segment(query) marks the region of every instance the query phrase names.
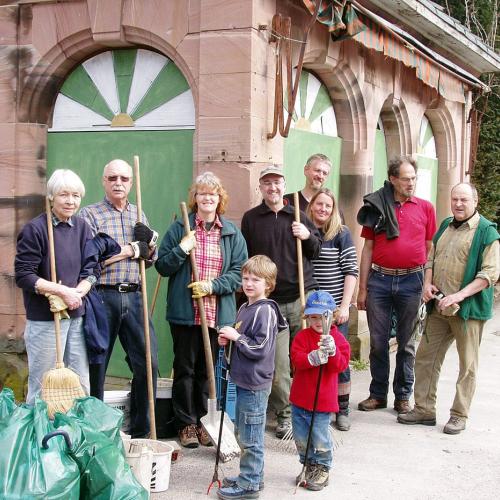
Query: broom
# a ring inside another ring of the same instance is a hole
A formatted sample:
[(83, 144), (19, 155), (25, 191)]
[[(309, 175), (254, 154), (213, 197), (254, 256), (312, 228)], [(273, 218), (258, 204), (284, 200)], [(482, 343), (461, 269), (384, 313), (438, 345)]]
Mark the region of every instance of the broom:
[[(81, 386), (79, 376), (73, 370), (64, 367), (64, 363), (62, 358), (61, 345), (60, 312), (53, 312), (54, 319), (56, 355), (56, 364), (55, 368), (45, 373), (42, 382), (41, 398), (47, 403), (48, 417), (53, 418), (56, 412), (66, 413), (73, 405), (74, 399), (85, 396), (84, 390)], [(49, 247), (51, 281), (56, 284), (56, 273), (52, 214), (48, 197), (46, 199), (46, 210)]]

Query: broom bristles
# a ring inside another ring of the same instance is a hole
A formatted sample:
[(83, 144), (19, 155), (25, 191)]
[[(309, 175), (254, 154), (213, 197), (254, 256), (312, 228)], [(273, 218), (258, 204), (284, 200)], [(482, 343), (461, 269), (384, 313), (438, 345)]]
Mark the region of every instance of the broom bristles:
[(58, 367), (45, 373), (42, 383), (42, 390), (41, 397), (47, 404), (48, 413), (50, 418), (53, 418), (56, 412), (65, 413), (70, 410), (73, 405), (74, 399), (84, 397), (85, 393), (81, 385), (78, 374), (68, 368), (62, 367)]

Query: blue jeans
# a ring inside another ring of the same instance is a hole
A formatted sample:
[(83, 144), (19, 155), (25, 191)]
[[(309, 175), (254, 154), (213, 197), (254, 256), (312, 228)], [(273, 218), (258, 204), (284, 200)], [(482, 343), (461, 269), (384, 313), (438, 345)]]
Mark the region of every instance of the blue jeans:
[[(117, 335), (126, 354), (126, 361), (133, 374), (130, 407), (130, 418), (131, 426), (128, 432), (134, 437), (143, 437), (150, 431), (149, 420), (149, 402), (147, 386), (146, 361), (143, 325), (142, 297), (140, 292), (121, 293), (112, 289), (99, 289), (105, 306), (110, 332), (110, 342), (106, 362), (107, 368)], [(151, 357), (154, 398), (156, 398), (156, 387), (158, 367), (157, 354), (157, 341), (151, 320), (149, 321), (150, 335)]]
[(237, 397), (236, 401), (235, 430), (235, 434), (241, 449), (240, 472), (237, 480), (238, 486), (246, 490), (253, 490), (258, 491), (260, 483), (263, 482), (264, 460), (264, 439), (267, 404), (271, 388), (253, 391), (236, 386)]
[(423, 281), (423, 271), (400, 276), (391, 276), (372, 270), (369, 277), (366, 303), (368, 324), (370, 332), (370, 367), (372, 379), (370, 386), (370, 397), (386, 401), (389, 387), (389, 373), (390, 369), (389, 352), (389, 340), (391, 332), (391, 318), (394, 311), (397, 320), (396, 333), (397, 345), (396, 364), (393, 383), (393, 391), (397, 400), (408, 400), (411, 396), (414, 379), (415, 339), (412, 335), (421, 301)]
[[(55, 329), (53, 321), (37, 321), (27, 320), (24, 335), (29, 367), (27, 404), (34, 404), (35, 398), (41, 391), (42, 379), (45, 372), (55, 368), (56, 359), (55, 338)], [(79, 375), (81, 384), (86, 394), (89, 394), (89, 375), (87, 351), (83, 330), (83, 317), (74, 318), (61, 320), (61, 346), (65, 368), (70, 368)]]
[[(329, 429), (331, 413), (327, 412), (315, 412), (314, 423), (309, 450), (307, 456), (307, 464), (317, 464), (325, 466), (329, 469), (332, 467), (333, 457), (333, 444)], [(312, 412), (291, 404), (292, 414), (292, 422), (294, 439), (299, 455), (300, 464), (304, 464), (305, 459), (308, 436), (311, 423)]]

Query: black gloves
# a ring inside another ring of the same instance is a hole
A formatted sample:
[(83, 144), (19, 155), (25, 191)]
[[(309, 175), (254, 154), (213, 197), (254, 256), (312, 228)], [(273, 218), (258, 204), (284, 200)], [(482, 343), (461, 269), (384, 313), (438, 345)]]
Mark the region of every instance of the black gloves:
[(147, 244), (152, 248), (156, 243), (158, 239), (158, 233), (150, 228), (146, 225), (140, 222), (137, 222), (134, 227), (134, 231), (133, 232), (135, 241), (143, 242)]

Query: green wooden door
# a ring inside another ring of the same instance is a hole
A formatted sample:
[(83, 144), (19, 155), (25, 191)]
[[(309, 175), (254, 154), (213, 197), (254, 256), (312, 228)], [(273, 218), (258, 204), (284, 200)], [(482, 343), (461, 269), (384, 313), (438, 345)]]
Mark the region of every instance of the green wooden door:
[(284, 142), (284, 168), (287, 186), (287, 192), (293, 192), (302, 189), (305, 181), (303, 173), (303, 168), (307, 160), (312, 154), (321, 153), (329, 157), (332, 162), (333, 167), (325, 186), (331, 189), (338, 199), (342, 140), (337, 135), (336, 117), (328, 90), (313, 74), (304, 70), (301, 75), (292, 123), (289, 135)]
[[(87, 205), (103, 199), (102, 174), (103, 168), (111, 159), (121, 158), (133, 165), (133, 156), (138, 155), (140, 159), (143, 209), (153, 227), (163, 236), (178, 210), (180, 201), (185, 200), (187, 190), (192, 180), (192, 159), (194, 124), (194, 107), (191, 92), (183, 76), (171, 61), (159, 54), (143, 50), (128, 49), (123, 51), (111, 51), (98, 55), (79, 66), (71, 73), (63, 86), (56, 102), (53, 124), (48, 136), (48, 174), (58, 168), (70, 168), (81, 176), (87, 191), (82, 206)], [(169, 376), (173, 358), (170, 333), (165, 317), (165, 311), (167, 280), (163, 279), (153, 318), (154, 327), (159, 341), (159, 366), (161, 376)], [(117, 341), (108, 371), (109, 375), (126, 377), (130, 374), (121, 345)], [(153, 267), (147, 271), (148, 295), (151, 302), (158, 275)], [(135, 192), (133, 187), (130, 198), (135, 202)]]

